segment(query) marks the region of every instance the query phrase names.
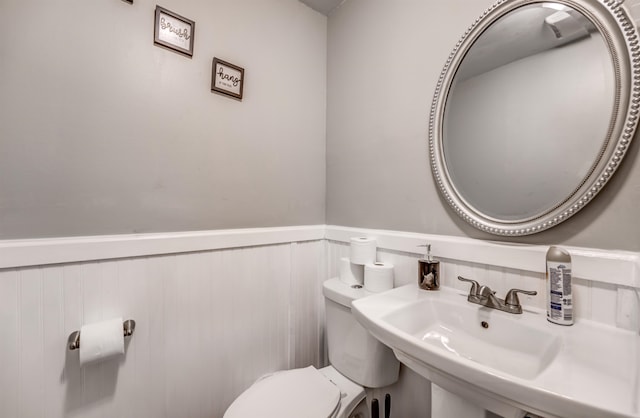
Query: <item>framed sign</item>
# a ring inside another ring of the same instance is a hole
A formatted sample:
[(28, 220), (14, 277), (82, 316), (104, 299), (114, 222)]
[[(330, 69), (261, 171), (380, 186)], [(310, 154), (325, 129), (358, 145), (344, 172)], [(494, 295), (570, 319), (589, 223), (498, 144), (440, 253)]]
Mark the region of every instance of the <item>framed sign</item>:
[(241, 100), (243, 95), (244, 69), (240, 67), (214, 57), (212, 68), (212, 83), (211, 90), (218, 93), (222, 94)]
[(154, 38), (154, 44), (164, 47), (187, 56), (192, 57), (193, 53), (194, 41), (195, 22), (170, 11), (159, 6), (156, 6), (155, 13)]

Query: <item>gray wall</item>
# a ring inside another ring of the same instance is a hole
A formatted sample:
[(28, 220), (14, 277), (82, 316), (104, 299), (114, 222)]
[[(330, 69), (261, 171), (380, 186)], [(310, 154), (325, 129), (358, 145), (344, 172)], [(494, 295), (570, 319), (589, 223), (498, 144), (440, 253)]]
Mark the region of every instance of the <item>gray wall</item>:
[[(447, 207), (436, 190), (428, 164), (427, 149), (428, 112), (435, 84), (444, 61), (461, 34), (492, 1), (348, 0), (330, 16), (327, 36), (326, 19), (295, 0), (187, 1), (169, 0), (161, 5), (196, 21), (195, 57), (191, 60), (152, 45), (154, 1), (136, 0), (133, 6), (118, 0), (92, 2), (3, 0), (0, 4), (0, 14), (5, 17), (0, 28), (0, 239), (328, 223), (344, 225), (499, 239), (468, 226)], [(547, 244), (552, 243), (640, 251), (640, 228), (635, 221), (640, 195), (640, 168), (636, 159), (640, 145), (636, 142), (610, 184), (585, 210), (553, 230), (511, 241)], [(211, 61), (214, 55), (246, 68), (245, 98), (241, 103), (209, 92)], [(326, 117), (326, 220), (325, 215), (325, 111)]]
[[(136, 0), (132, 6), (119, 0), (77, 1), (2, 0), (0, 34), (0, 239), (310, 224), (325, 223), (326, 18), (295, 0), (165, 0), (161, 6), (196, 21), (195, 50), (192, 60), (153, 45), (153, 15), (156, 1)], [(210, 92), (211, 60), (215, 56), (245, 68), (245, 96), (242, 103)]]
[(640, 164), (637, 160), (639, 140), (634, 143), (620, 169), (599, 196), (577, 215), (555, 228), (533, 236), (507, 239), (484, 233), (468, 225), (450, 209), (437, 190), (428, 164), (428, 118), (432, 97), (439, 74), (453, 47), (467, 28), (493, 1), (450, 0), (445, 2), (430, 0), (400, 0), (392, 2), (380, 0), (349, 0), (331, 15), (328, 22), (327, 205), (327, 223), (331, 224), (472, 237), (483, 239), (542, 244), (562, 243), (569, 245), (611, 249), (640, 250), (640, 224), (637, 219), (640, 202)]

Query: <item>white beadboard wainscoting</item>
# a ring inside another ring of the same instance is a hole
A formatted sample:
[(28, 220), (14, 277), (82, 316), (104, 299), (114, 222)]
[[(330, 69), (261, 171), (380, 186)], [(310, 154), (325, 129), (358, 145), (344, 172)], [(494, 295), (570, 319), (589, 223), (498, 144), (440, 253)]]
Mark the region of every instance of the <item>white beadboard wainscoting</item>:
[[(417, 282), (418, 244), (432, 243), (432, 253), (442, 261), (442, 285), (468, 290), (456, 277), (461, 275), (476, 279), (502, 294), (510, 287), (539, 290), (538, 297), (522, 297), (523, 304), (544, 308), (544, 253), (547, 247), (498, 243), (470, 239), (390, 231), (318, 225), (312, 226), (176, 233), (4, 241), (0, 246), (0, 417), (142, 417), (221, 417), (227, 406), (260, 375), (280, 369), (325, 364), (323, 281), (338, 274), (338, 260), (349, 255), (349, 238), (356, 236), (377, 237), (379, 260), (395, 264), (396, 286)], [(573, 256), (576, 316), (627, 329), (638, 330), (638, 253), (569, 248)], [(136, 333), (126, 341), (126, 356), (80, 369), (77, 354), (66, 349), (68, 335), (86, 324), (118, 316), (137, 320)], [(396, 385), (367, 392), (382, 401), (386, 392), (392, 395), (392, 417), (429, 416), (430, 383), (404, 367)]]
[[(235, 397), (261, 375), (276, 370), (309, 365), (324, 366), (322, 281), (326, 278), (325, 245), (324, 240), (296, 241), (323, 234), (323, 227), (296, 230), (284, 229), (281, 234), (293, 242), (265, 245), (265, 236), (273, 235), (273, 230), (252, 230), (253, 238), (241, 242), (247, 247), (211, 250), (194, 245), (198, 252), (70, 262), (59, 264), (7, 268), (0, 271), (0, 414), (2, 418), (22, 417), (220, 417)], [(136, 332), (126, 341), (126, 356), (80, 369), (77, 352), (66, 349), (68, 335), (84, 324), (119, 316), (137, 320)], [(106, 247), (93, 237), (85, 248), (75, 247), (83, 260), (89, 250), (96, 259)], [(23, 263), (32, 264), (28, 260), (47, 248), (36, 248), (29, 256), (26, 243), (22, 241)], [(237, 244), (239, 232), (227, 232), (229, 247)], [(121, 237), (120, 246), (127, 247), (135, 237)], [(49, 240), (48, 246), (65, 246), (64, 240)], [(64, 261), (74, 260), (74, 255), (62, 250)], [(0, 255), (6, 261), (5, 250), (11, 246), (7, 242)], [(167, 234), (166, 241), (177, 238)]]

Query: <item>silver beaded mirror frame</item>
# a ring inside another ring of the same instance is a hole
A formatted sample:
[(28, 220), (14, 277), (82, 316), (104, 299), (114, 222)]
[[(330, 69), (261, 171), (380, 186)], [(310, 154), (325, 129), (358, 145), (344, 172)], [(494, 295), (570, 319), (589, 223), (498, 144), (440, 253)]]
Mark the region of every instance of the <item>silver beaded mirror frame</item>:
[[(637, 127), (640, 104), (640, 50), (638, 33), (633, 20), (621, 1), (589, 0), (562, 0), (546, 3), (527, 0), (500, 0), (488, 9), (468, 28), (447, 59), (436, 86), (429, 119), (429, 142), (430, 162), (435, 181), (444, 198), (457, 214), (474, 227), (492, 234), (506, 236), (518, 236), (534, 234), (555, 226), (573, 216), (599, 193), (617, 169), (628, 149)], [(569, 195), (539, 213), (522, 217), (501, 217), (483, 211), (461, 193), (448, 169), (445, 153), (445, 112), (450, 92), (460, 66), (476, 41), (491, 25), (509, 13), (531, 4), (549, 4), (569, 7), (583, 15), (597, 28), (609, 51), (615, 80), (615, 89), (611, 120), (597, 158), (592, 162), (586, 175)]]

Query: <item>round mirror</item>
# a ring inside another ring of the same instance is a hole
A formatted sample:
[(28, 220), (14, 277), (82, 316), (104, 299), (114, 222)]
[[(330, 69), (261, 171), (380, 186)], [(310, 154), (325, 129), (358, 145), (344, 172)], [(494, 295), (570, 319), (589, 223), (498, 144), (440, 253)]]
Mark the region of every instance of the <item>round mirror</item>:
[(465, 35), (447, 61), (435, 93), (430, 122), (430, 144), (432, 169), (440, 189), (451, 206), (466, 220), (480, 229), (499, 235), (526, 235), (547, 229), (572, 216), (595, 196), (613, 174), (629, 145), (637, 124), (640, 85), (637, 32), (627, 12), (620, 4), (605, 5), (595, 0), (543, 2), (516, 1), (500, 1), (486, 12)]

